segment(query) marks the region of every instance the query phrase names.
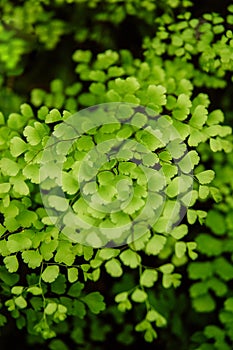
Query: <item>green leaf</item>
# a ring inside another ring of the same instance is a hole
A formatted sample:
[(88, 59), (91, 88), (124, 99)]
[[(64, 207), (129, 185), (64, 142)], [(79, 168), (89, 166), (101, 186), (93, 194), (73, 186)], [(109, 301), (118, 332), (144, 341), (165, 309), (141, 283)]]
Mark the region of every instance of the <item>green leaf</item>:
[(210, 257), (213, 256), (217, 256), (222, 254), (224, 250), (223, 242), (220, 240), (208, 234), (199, 234), (196, 240), (198, 247), (198, 251)]
[(5, 267), (1, 266), (0, 269), (0, 279), (8, 286), (12, 286), (16, 284), (19, 280), (19, 275), (15, 273), (11, 273), (7, 271)]
[(15, 304), (13, 299), (10, 299), (6, 301), (5, 304), (7, 307), (8, 311), (15, 311)]
[(197, 243), (195, 242), (187, 242), (187, 244), (188, 254), (191, 259), (194, 260), (198, 257), (198, 254), (192, 250), (195, 250), (197, 247)]
[(108, 76), (111, 77), (119, 77), (125, 74), (123, 73), (125, 72), (123, 68), (122, 67), (112, 66), (114, 67), (109, 67), (108, 72)]
[(127, 298), (127, 300), (120, 302), (117, 307), (119, 308), (117, 309), (121, 312), (124, 312), (128, 310), (131, 310), (132, 308), (132, 304)]
[(205, 282), (198, 282), (193, 284), (192, 284), (190, 288), (190, 294), (192, 298), (195, 298), (202, 295), (207, 293), (208, 291), (208, 284)]
[(18, 260), (16, 256), (14, 254), (13, 256), (9, 256), (5, 257), (3, 261), (7, 269), (10, 273), (15, 272), (18, 270), (19, 266)]
[(226, 283), (222, 282), (220, 279), (213, 277), (214, 278), (210, 278), (207, 282), (208, 288), (213, 290), (213, 291), (216, 295), (216, 296), (220, 297), (225, 296), (228, 290)]
[(105, 304), (103, 300), (104, 300), (103, 296), (98, 292), (92, 292), (83, 297), (82, 300), (89, 308), (92, 313), (97, 314), (104, 310), (105, 310)]
[(54, 260), (59, 263), (64, 263), (69, 266), (73, 264), (75, 259), (75, 254), (73, 250), (72, 251), (72, 246), (71, 242), (65, 241), (60, 241), (55, 255)]
[(17, 221), (19, 222), (22, 227), (27, 228), (25, 227), (30, 227), (31, 225), (36, 224), (35, 223), (37, 219), (37, 214), (35, 212), (28, 210), (22, 210), (19, 215), (16, 216)]
[(158, 163), (159, 163), (159, 157), (154, 153), (148, 153), (150, 154), (145, 154), (142, 159), (143, 163), (143, 165), (151, 167)]
[(35, 268), (40, 266), (42, 262), (42, 258), (41, 254), (37, 251), (33, 250), (27, 250), (22, 253), (22, 258), (24, 262), (28, 264), (29, 267), (34, 269)]
[(158, 138), (148, 131), (143, 129), (142, 131), (140, 128), (140, 130), (136, 132), (136, 140), (146, 147), (149, 150), (153, 152), (154, 151), (158, 148), (163, 146), (162, 142)]
[(188, 115), (192, 104), (189, 98), (186, 94), (180, 94), (178, 97), (177, 101), (172, 113), (172, 116), (176, 119), (181, 121), (186, 119)]
[(0, 315), (0, 327), (4, 326), (7, 322), (7, 318), (3, 315)]
[[(13, 185), (13, 190), (19, 195), (23, 196), (27, 196), (29, 193), (29, 188), (28, 186), (23, 179), (22, 175), (17, 177), (13, 178), (10, 179), (10, 183), (14, 184)], [(36, 214), (34, 213), (33, 213), (34, 215)]]
[(122, 292), (118, 294), (115, 296), (115, 301), (118, 303), (126, 301), (128, 298), (128, 292)]
[(119, 255), (120, 251), (119, 249), (107, 248), (103, 248), (99, 250), (99, 252), (98, 257), (104, 260), (108, 260), (112, 258), (114, 258)]
[(215, 176), (215, 172), (212, 170), (207, 170), (202, 172), (201, 172), (195, 175), (195, 176), (202, 185), (205, 184), (209, 184), (213, 180)]
[(71, 289), (69, 289), (67, 294), (72, 297), (76, 298), (80, 296), (82, 289), (83, 291), (84, 285), (84, 284), (79, 282), (75, 282), (70, 288)]
[(50, 88), (53, 93), (58, 93), (63, 91), (63, 81), (59, 79), (55, 79), (53, 80), (52, 80), (50, 84)]
[(229, 281), (233, 279), (233, 268), (232, 264), (227, 261), (224, 257), (219, 257), (214, 261), (213, 266), (217, 275), (223, 280), (225, 281)]
[(49, 347), (49, 349), (54, 350), (68, 350), (68, 348), (64, 342), (62, 340), (58, 339), (54, 339), (50, 342)]
[(93, 181), (86, 183), (83, 188), (83, 192), (85, 195), (94, 194), (96, 192), (97, 186), (95, 182)]
[(59, 275), (54, 282), (51, 283), (51, 292), (60, 295), (64, 295), (66, 291), (66, 284), (67, 280), (65, 276), (63, 274), (59, 274)]
[(213, 152), (217, 152), (222, 150), (222, 148), (221, 139), (217, 138), (216, 139), (212, 138), (210, 140), (210, 147)]
[(195, 109), (189, 122), (192, 126), (198, 129), (202, 129), (203, 126), (207, 120), (207, 116), (208, 112), (204, 105), (198, 105)]
[(188, 173), (190, 173), (199, 162), (200, 160), (200, 158), (197, 152), (193, 150), (187, 153), (180, 161), (178, 165), (181, 171), (187, 174)]
[(11, 184), (7, 183), (0, 183), (0, 194), (4, 194), (9, 192), (11, 187)]
[(31, 101), (33, 105), (37, 107), (41, 105), (43, 102), (45, 98), (46, 94), (47, 93), (43, 90), (38, 88), (36, 88), (31, 91)]
[(175, 129), (176, 129), (179, 134), (179, 137), (182, 139), (180, 140), (185, 140), (187, 136), (191, 135), (190, 134), (190, 127), (189, 125), (182, 122), (178, 120), (174, 119), (173, 121), (173, 125)]
[(150, 329), (147, 329), (144, 335), (144, 337), (145, 341), (151, 343), (156, 339), (158, 338), (157, 332), (152, 328), (148, 328)]
[(11, 293), (17, 295), (21, 295), (23, 293), (24, 287), (22, 286), (15, 286), (11, 289)]
[(76, 50), (73, 55), (72, 58), (75, 62), (83, 62), (87, 63), (91, 60), (92, 54), (90, 50)]
[(57, 309), (58, 306), (57, 303), (53, 302), (49, 302), (46, 306), (44, 310), (45, 314), (47, 315), (51, 315), (55, 313)]
[[(46, 117), (49, 112), (49, 110), (47, 106), (43, 106), (38, 110), (37, 114), (38, 116), (38, 120), (39, 119), (44, 121)], [(40, 103), (39, 104), (40, 106)]]
[(128, 77), (125, 79), (117, 78), (115, 81), (115, 85), (114, 87), (117, 92), (123, 95), (130, 93), (130, 94), (134, 94), (140, 87), (140, 85), (138, 81), (135, 77)]
[(69, 194), (74, 194), (78, 191), (79, 187), (79, 183), (78, 182), (71, 173), (62, 172), (62, 187), (63, 191), (64, 191)]
[[(116, 136), (118, 140), (128, 139), (133, 133), (133, 131), (132, 126), (131, 126), (127, 124), (123, 124), (120, 128), (120, 129), (121, 130), (117, 131)], [(132, 155), (132, 152), (126, 148), (125, 150), (124, 147), (119, 150), (118, 158), (120, 155), (122, 158), (126, 158), (123, 160), (130, 159)]]
[(159, 267), (159, 270), (164, 274), (169, 274), (173, 272), (174, 270), (174, 265), (170, 263), (166, 263), (168, 264), (165, 264)]
[(156, 106), (161, 106), (166, 104), (166, 97), (165, 92), (166, 94), (166, 89), (164, 86), (160, 85), (149, 85), (148, 89), (147, 90), (147, 97), (149, 101), (149, 103), (151, 103)]
[(23, 309), (27, 307), (27, 302), (23, 296), (21, 295), (17, 297), (14, 299), (15, 304), (21, 309)]
[[(218, 327), (214, 325), (209, 325), (205, 327), (204, 333), (206, 337), (210, 339), (212, 338), (217, 340), (218, 342), (224, 340), (225, 336), (225, 332), (221, 329)], [(224, 344), (222, 348), (222, 346), (220, 347), (224, 350), (224, 348)], [(225, 348), (227, 350), (228, 350), (228, 346), (227, 348)]]
[(106, 186), (100, 186), (98, 190), (98, 192), (101, 198), (106, 201), (109, 202), (111, 202), (113, 198), (117, 193), (117, 191), (115, 187), (113, 186), (108, 185)]
[(100, 267), (102, 265), (103, 261), (101, 258), (96, 257), (90, 261), (90, 264), (92, 268), (96, 269)]
[(204, 280), (212, 276), (213, 274), (213, 267), (211, 263), (209, 262), (193, 262), (189, 264), (188, 269), (189, 277), (192, 279), (200, 279)]
[(109, 49), (104, 52), (97, 55), (97, 61), (95, 62), (95, 66), (99, 68), (97, 69), (106, 69), (110, 66), (117, 62), (119, 58), (119, 54), (116, 52)]
[(108, 171), (103, 171), (101, 172), (97, 175), (98, 181), (101, 185), (104, 185), (111, 184), (112, 181), (114, 181), (114, 174), (112, 172)]
[[(99, 235), (94, 232), (92, 232), (89, 234), (88, 235), (86, 239), (86, 242), (87, 244), (93, 246), (91, 247), (97, 248), (101, 247), (103, 244), (99, 236)], [(94, 223), (94, 221), (89, 221), (92, 223)], [(86, 216), (85, 220), (87, 218)]]
[(123, 273), (123, 271), (120, 263), (118, 259), (112, 258), (112, 259), (107, 261), (105, 264), (106, 271), (113, 277), (120, 277)]
[(78, 277), (78, 269), (74, 267), (72, 267), (68, 269), (68, 281), (71, 283), (73, 283), (77, 281)]
[(89, 79), (94, 81), (101, 82), (105, 82), (106, 78), (107, 78), (105, 72), (104, 72), (100, 70), (93, 70), (89, 72)]
[(207, 136), (201, 131), (194, 128), (191, 128), (190, 135), (188, 139), (188, 145), (192, 147), (194, 147), (198, 146), (201, 142), (205, 142), (207, 138)]
[(142, 128), (147, 122), (147, 116), (145, 114), (138, 112), (136, 113), (135, 113), (131, 121), (131, 122), (133, 126), (137, 126), (138, 128)]
[(42, 255), (44, 260), (48, 260), (52, 259), (53, 255), (54, 255), (53, 253), (56, 249), (58, 245), (58, 241), (56, 240), (52, 240), (48, 242), (43, 241), (40, 247), (40, 252)]
[(35, 128), (31, 126), (26, 126), (23, 133), (27, 140), (30, 145), (34, 146), (39, 144), (40, 142), (41, 144), (41, 136)]
[[(165, 180), (164, 175), (163, 175), (159, 172), (154, 172), (152, 176), (149, 178), (148, 183), (148, 190), (154, 192), (159, 191), (163, 189), (165, 186)], [(158, 196), (157, 197), (159, 199), (162, 197)], [(154, 194), (155, 198), (156, 196), (156, 194), (155, 192)], [(143, 182), (142, 185), (144, 185)], [(153, 196), (152, 197), (153, 199)]]
[(156, 310), (152, 309), (147, 312), (146, 319), (150, 322), (156, 322), (156, 326), (158, 327), (162, 327), (166, 325), (167, 323), (166, 319), (159, 313)]
[(36, 286), (31, 286), (27, 288), (27, 292), (28, 292), (35, 296), (42, 295), (43, 291), (40, 287)]
[(33, 183), (38, 184), (40, 183), (39, 174), (39, 168), (38, 164), (27, 164), (23, 169), (23, 174), (26, 178), (31, 180)]
[(23, 116), (24, 116), (28, 119), (32, 118), (34, 116), (33, 111), (30, 105), (29, 105), (25, 103), (20, 106), (20, 110)]
[(103, 83), (97, 82), (99, 83), (92, 83), (89, 88), (90, 92), (91, 92), (96, 95), (99, 96), (103, 96), (101, 95), (105, 94), (105, 85)]
[(148, 329), (150, 329), (151, 325), (151, 324), (148, 320), (144, 319), (144, 320), (137, 324), (135, 328), (136, 331), (140, 332), (144, 331)]
[(201, 199), (206, 199), (209, 195), (210, 191), (208, 186), (201, 186), (200, 184), (199, 188), (199, 192), (198, 190), (199, 196)]
[(91, 280), (92, 278), (93, 282), (97, 282), (99, 280), (101, 271), (100, 268), (96, 268), (96, 269), (92, 271), (91, 276)]
[(226, 230), (226, 222), (224, 217), (219, 211), (215, 210), (209, 210), (206, 219), (206, 226), (210, 228), (214, 234), (215, 233), (217, 235), (221, 235), (225, 234)]
[(48, 114), (45, 119), (45, 123), (49, 124), (50, 123), (54, 123), (59, 121), (63, 119), (62, 118), (60, 112), (59, 113), (58, 109), (52, 109)]
[(170, 234), (177, 240), (181, 239), (186, 235), (188, 234), (188, 226), (184, 224), (180, 224), (182, 225), (177, 226), (172, 230)]
[(19, 165), (15, 162), (12, 160), (8, 158), (2, 158), (0, 161), (0, 165), (1, 171), (4, 175), (13, 176), (13, 177), (17, 175), (20, 169)]
[(94, 147), (94, 143), (91, 136), (82, 135), (81, 138), (80, 136), (76, 142), (77, 147), (79, 151), (89, 151)]
[(159, 235), (154, 234), (153, 236), (146, 245), (146, 247), (145, 251), (147, 255), (158, 255), (164, 247), (166, 242), (166, 237)]
[(184, 154), (186, 150), (186, 145), (179, 139), (174, 139), (176, 140), (172, 140), (166, 147), (170, 154), (171, 154), (172, 158), (178, 159), (182, 157)]
[[(16, 217), (6, 217), (4, 222), (4, 226), (6, 227), (9, 232), (15, 232), (20, 226), (20, 225), (15, 218)], [(11, 252), (15, 252), (17, 251), (13, 251)]]
[[(161, 216), (156, 222), (153, 226), (154, 232), (160, 233), (162, 234), (166, 232), (167, 232), (168, 226), (168, 222), (167, 217)], [(160, 207), (158, 205), (157, 207), (153, 205), (152, 206), (150, 202), (149, 203), (150, 205), (156, 209)], [(160, 205), (162, 204), (161, 202)]]
[(130, 249), (127, 249), (120, 254), (120, 258), (124, 264), (124, 265), (129, 266), (133, 269), (140, 265), (141, 259), (140, 255)]
[(8, 118), (7, 123), (8, 127), (12, 129), (17, 131), (23, 128), (27, 122), (26, 118), (21, 115), (17, 113), (11, 113)]
[(166, 193), (170, 198), (174, 198), (175, 197), (180, 193), (181, 189), (181, 182), (179, 177), (175, 177), (169, 184), (167, 187), (166, 192)]
[(138, 288), (136, 288), (133, 293), (132, 292), (131, 298), (134, 302), (141, 303), (145, 302), (148, 297), (147, 293), (144, 291)]
[(215, 110), (210, 113), (209, 113), (207, 121), (208, 126), (209, 125), (213, 125), (221, 123), (224, 121), (224, 115), (222, 111), (218, 109), (219, 110)]
[(8, 250), (12, 253), (19, 252), (17, 251), (22, 251), (26, 250), (30, 248), (32, 244), (32, 241), (27, 237), (26, 237), (24, 233), (16, 233), (12, 235), (11, 234), (8, 238), (7, 245)]
[(118, 110), (117, 109), (117, 114), (116, 116), (118, 120), (123, 121), (127, 120), (128, 119), (134, 114), (134, 110), (132, 109), (130, 105), (124, 104), (120, 104)]
[(106, 96), (109, 102), (121, 102), (122, 98), (119, 93), (118, 94), (115, 90), (111, 89), (106, 93)]
[(16, 136), (17, 137), (13, 137), (10, 141), (10, 151), (13, 157), (17, 157), (26, 151), (28, 146), (27, 145), (22, 139)]
[(197, 213), (196, 211), (192, 209), (188, 209), (187, 214), (187, 220), (190, 225), (193, 225), (196, 221), (197, 217)]
[(66, 211), (68, 209), (69, 205), (69, 204), (68, 200), (64, 197), (56, 196), (57, 195), (52, 195), (48, 197), (48, 199), (49, 205), (53, 208), (54, 208), (59, 211)]
[[(196, 202), (198, 198), (198, 192), (195, 190), (189, 190), (188, 193), (184, 194), (181, 199), (182, 204), (187, 208), (188, 207), (193, 207)], [(190, 178), (191, 180), (192, 182), (192, 178)]]
[(0, 125), (4, 125), (5, 124), (5, 120), (4, 116), (2, 112), (0, 112)]
[(42, 280), (46, 282), (51, 283), (56, 280), (57, 276), (58, 277), (60, 269), (59, 270), (59, 266), (55, 265), (51, 266), (47, 266), (43, 272), (41, 276)]
[(207, 212), (200, 210), (198, 210), (196, 211), (198, 219), (201, 225), (203, 224), (205, 219), (207, 215)]
[(167, 289), (168, 288), (169, 288), (173, 285), (175, 288), (179, 286), (181, 283), (180, 278), (181, 280), (181, 275), (179, 274), (164, 274), (162, 279), (162, 283), (163, 287)]
[(233, 297), (229, 297), (231, 298), (226, 299), (224, 303), (224, 308), (228, 311), (233, 312)]
[(210, 312), (214, 310), (216, 306), (215, 301), (211, 296), (209, 293), (207, 293), (193, 299), (193, 305), (194, 309), (198, 312)]
[(182, 258), (185, 254), (186, 250), (186, 243), (184, 242), (176, 242), (175, 247), (175, 253), (178, 258)]
[(157, 280), (158, 278), (158, 272), (156, 270), (150, 269), (145, 269), (142, 274), (140, 278), (140, 283), (144, 286), (149, 288), (152, 287)]
[(134, 196), (130, 202), (123, 210), (124, 213), (131, 215), (133, 214), (144, 206), (145, 203), (144, 200), (135, 196)]

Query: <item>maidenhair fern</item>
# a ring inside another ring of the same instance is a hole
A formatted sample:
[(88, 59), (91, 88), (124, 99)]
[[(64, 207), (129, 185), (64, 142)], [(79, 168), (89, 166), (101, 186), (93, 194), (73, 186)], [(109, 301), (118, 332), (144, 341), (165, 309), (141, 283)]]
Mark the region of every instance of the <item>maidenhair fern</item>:
[(131, 1), (28, 0), (18, 4), (2, 0), (0, 30), (0, 240), (0, 332), (5, 342), (8, 324), (14, 323), (26, 340), (28, 346), (65, 350), (69, 348), (100, 349), (114, 345), (121, 347), (156, 346), (166, 349), (231, 349), (233, 310), (231, 283), (233, 277), (232, 254), (233, 211), (232, 190), (232, 165), (231, 92), (230, 84), (233, 70), (232, 5), (225, 7), (221, 14), (213, 11), (196, 15), (196, 8), (190, 0)]

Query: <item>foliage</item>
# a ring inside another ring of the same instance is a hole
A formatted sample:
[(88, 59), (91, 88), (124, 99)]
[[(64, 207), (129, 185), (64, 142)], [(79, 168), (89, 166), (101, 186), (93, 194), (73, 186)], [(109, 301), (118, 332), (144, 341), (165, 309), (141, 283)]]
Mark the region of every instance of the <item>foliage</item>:
[[(186, 0), (146, 1), (90, 0), (28, 0), (17, 4), (13, 1), (2, 1), (0, 7), (2, 15), (0, 25), (0, 199), (0, 318), (1, 334), (4, 339), (10, 318), (25, 337), (28, 347), (37, 346), (65, 350), (69, 348), (102, 349), (112, 344), (123, 347), (151, 344), (165, 349), (230, 349), (233, 341), (232, 327), (233, 303), (231, 285), (233, 277), (232, 254), (233, 227), (232, 132), (230, 125), (232, 72), (233, 68), (232, 5), (225, 8), (222, 14), (211, 12), (195, 16), (192, 2)], [(118, 119), (100, 126), (94, 117), (87, 131), (82, 123), (82, 109), (107, 103), (119, 107)], [(69, 205), (83, 220), (94, 227), (84, 242), (75, 241), (69, 216), (64, 215)], [(123, 209), (108, 215), (98, 207), (100, 197), (103, 202), (119, 201)], [(128, 240), (122, 227), (132, 222), (140, 215), (144, 219), (138, 224), (135, 239)], [(93, 169), (100, 160), (93, 151), (91, 161), (82, 162), (96, 147), (105, 161), (95, 175)], [(85, 130), (79, 139), (69, 123), (73, 115), (79, 118), (79, 127)], [(117, 224), (120, 228), (115, 235), (106, 235), (106, 242), (99, 234), (98, 228), (108, 231)], [(51, 135), (66, 141), (74, 134), (71, 148), (59, 141), (50, 147)], [(118, 147), (117, 158), (114, 152), (115, 140), (124, 140), (127, 147)], [(56, 181), (60, 184), (65, 197), (56, 192)], [(62, 179), (58, 177), (59, 159), (62, 159)], [(97, 181), (99, 197), (95, 197), (96, 185), (93, 180)], [(111, 150), (113, 157), (109, 160), (106, 155)], [(95, 207), (88, 205), (86, 199), (91, 200)], [(147, 223), (158, 214), (152, 225)], [(149, 132), (154, 126), (158, 134)], [(129, 193), (133, 188), (133, 197), (129, 199)], [(54, 225), (56, 215), (60, 224)]]

